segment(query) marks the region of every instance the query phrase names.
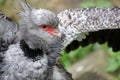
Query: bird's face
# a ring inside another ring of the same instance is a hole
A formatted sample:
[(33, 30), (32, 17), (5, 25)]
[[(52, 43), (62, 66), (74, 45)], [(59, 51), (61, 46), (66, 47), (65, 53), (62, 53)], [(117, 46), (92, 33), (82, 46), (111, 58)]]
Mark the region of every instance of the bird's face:
[(50, 36), (54, 37), (55, 36), (60, 37), (61, 35), (58, 29), (58, 25), (59, 21), (56, 15), (50, 11), (44, 9), (40, 9), (36, 10), (38, 9), (34, 9), (32, 10), (30, 16), (31, 14), (30, 20), (32, 24), (33, 25), (29, 27), (33, 28), (31, 30), (36, 27), (38, 27), (35, 29), (39, 28), (39, 30), (41, 30), (41, 33), (42, 31)]
[(34, 48), (40, 48), (45, 46), (46, 47), (51, 44), (55, 42), (57, 42), (55, 41), (61, 38), (61, 34), (59, 30), (58, 31), (58, 26), (59, 20), (55, 14), (47, 10), (43, 9), (32, 9), (29, 11), (27, 11), (23, 13), (21, 13), (22, 19), (20, 22), (21, 29), (23, 29), (22, 31), (23, 37), (22, 37), (26, 42), (29, 46), (29, 47)]

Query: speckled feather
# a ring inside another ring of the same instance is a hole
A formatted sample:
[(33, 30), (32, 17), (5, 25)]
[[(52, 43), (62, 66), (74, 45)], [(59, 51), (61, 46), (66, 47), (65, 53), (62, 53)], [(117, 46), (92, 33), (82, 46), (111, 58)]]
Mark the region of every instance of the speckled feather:
[(99, 30), (112, 29), (120, 28), (120, 8), (114, 7), (110, 8), (86, 8), (72, 9), (66, 10), (59, 13), (58, 15), (59, 21), (60, 19), (59, 27), (62, 33), (64, 33), (66, 35), (66, 39), (64, 43), (66, 47), (71, 41), (72, 41), (76, 39), (80, 41), (81, 41), (81, 40), (86, 38), (86, 35), (90, 35), (87, 33), (97, 31)]

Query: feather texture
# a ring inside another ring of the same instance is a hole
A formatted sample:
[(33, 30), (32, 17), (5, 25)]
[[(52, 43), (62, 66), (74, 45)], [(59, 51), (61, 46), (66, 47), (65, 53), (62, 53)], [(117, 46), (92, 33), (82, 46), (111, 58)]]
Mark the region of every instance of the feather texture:
[[(56, 64), (57, 59), (60, 57), (60, 50), (66, 47), (66, 50), (70, 51), (75, 49), (81, 45), (81, 46), (85, 46), (91, 43), (99, 42), (101, 44), (107, 41), (108, 41), (108, 45), (113, 48), (114, 52), (120, 49), (120, 42), (119, 44), (120, 39), (116, 37), (119, 32), (120, 34), (120, 8), (115, 7), (109, 8), (89, 8), (71, 9), (63, 11), (56, 15), (52, 12), (48, 10), (31, 8), (26, 2), (26, 0), (23, 0), (23, 2), (21, 2), (21, 5), (24, 10), (24, 11), (20, 13), (21, 19), (19, 22), (19, 30), (17, 23), (16, 23), (12, 21), (7, 17), (0, 13), (0, 62), (0, 79), (3, 80), (56, 80), (72, 80), (71, 75), (65, 71), (63, 67), (58, 64)], [(49, 34), (45, 31), (40, 28), (40, 25), (47, 25), (51, 26), (55, 29), (59, 29), (61, 31), (62, 37), (56, 37)], [(17, 41), (16, 42), (16, 37), (20, 37), (21, 38)], [(7, 47), (7, 49), (5, 48), (3, 47)]]
[(76, 40), (83, 41), (81, 40), (86, 38), (85, 36), (89, 35), (89, 32), (99, 31), (100, 30), (111, 29), (115, 29), (120, 28), (120, 8), (116, 7), (111, 7), (113, 8), (85, 8), (75, 9), (71, 9), (63, 11), (58, 14), (58, 17), (60, 21), (59, 25), (59, 29), (62, 30), (60, 31), (66, 35), (65, 42), (64, 40), (65, 47), (70, 43), (72, 42), (70, 41)]
[[(62, 38), (60, 37), (51, 35), (47, 32), (40, 28), (40, 25), (49, 25), (56, 29), (57, 29), (58, 23), (59, 21), (56, 15), (52, 12), (48, 10), (42, 9), (34, 9), (32, 8), (23, 0), (23, 2), (21, 2), (21, 5), (24, 10), (21, 14), (20, 12), (21, 19), (19, 22), (19, 28), (18, 30), (18, 25), (7, 17), (5, 17), (1, 12), (0, 15), (0, 42), (1, 40), (0, 47), (0, 80), (64, 80), (72, 80), (71, 75), (66, 72), (63, 68), (64, 67), (58, 67), (56, 64), (57, 59), (60, 57), (60, 51), (62, 47), (61, 42), (62, 44)], [(7, 46), (5, 45), (3, 46), (7, 47), (7, 49), (3, 51), (2, 50), (3, 44), (5, 44), (1, 41), (3, 41), (8, 44)], [(16, 37), (19, 37), (18, 41), (15, 42), (14, 40), (16, 40)], [(56, 78), (56, 74), (61, 78)]]
[(18, 25), (18, 24), (14, 22), (9, 18), (5, 16), (1, 11), (0, 14), (0, 52), (6, 50), (10, 44), (16, 43), (15, 42), (17, 37)]

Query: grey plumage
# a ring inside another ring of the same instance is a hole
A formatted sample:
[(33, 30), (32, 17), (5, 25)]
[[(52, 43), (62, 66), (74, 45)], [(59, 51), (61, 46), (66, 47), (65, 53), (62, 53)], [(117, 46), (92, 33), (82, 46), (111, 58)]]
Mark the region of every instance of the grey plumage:
[(15, 43), (16, 41), (17, 34), (18, 28), (18, 24), (17, 24), (7, 17), (5, 16), (4, 15), (1, 11), (0, 14), (0, 51), (3, 51), (7, 49), (9, 45)]
[[(67, 46), (70, 43), (75, 40), (77, 40), (81, 41), (85, 39), (88, 34), (89, 36), (89, 32), (97, 31), (107, 29), (115, 29), (120, 28), (120, 23), (119, 25), (120, 18), (120, 14), (119, 16), (120, 11), (119, 8), (94, 8), (72, 9), (63, 11), (58, 14), (58, 16), (56, 15), (52, 12), (48, 10), (42, 9), (36, 9), (29, 6), (30, 5), (24, 2), (21, 2), (21, 6), (23, 7), (24, 11), (18, 14), (21, 18), (19, 22), (18, 21), (19, 27), (19, 29), (17, 24), (9, 20), (2, 14), (0, 14), (0, 55), (1, 59), (0, 68), (0, 79), (5, 80), (72, 80), (71, 75), (65, 71), (62, 67), (55, 63), (60, 56), (60, 50)], [(60, 31), (62, 32), (56, 36), (48, 32), (47, 33), (48, 27), (46, 30), (46, 26), (53, 29), (58, 30), (58, 32)], [(4, 48), (3, 44), (4, 44), (8, 44), (4, 46), (8, 48)], [(5, 26), (6, 28), (3, 27)], [(60, 36), (61, 33), (61, 37)]]
[(0, 80), (2, 80), (1, 75), (4, 71), (3, 72), (3, 68), (2, 70), (4, 64), (3, 60), (4, 58), (4, 54), (6, 54), (6, 52), (8, 49), (9, 45), (16, 43), (17, 39), (18, 24), (17, 24), (14, 22), (9, 18), (5, 16), (4, 15), (1, 11), (0, 14)]
[[(8, 41), (7, 40), (3, 38), (5, 37), (4, 34), (8, 33), (9, 29), (8, 31), (2, 31), (7, 29), (4, 28), (5, 23), (8, 23), (7, 27), (9, 27), (11, 31), (9, 32), (14, 32), (10, 34), (15, 36), (13, 36), (10, 38), (10, 42), (12, 42), (14, 42), (14, 43), (10, 43), (10, 44), (6, 46), (9, 47), (8, 49), (3, 52), (2, 50), (0, 53), (4, 53), (2, 54), (0, 54), (2, 58), (1, 57), (0, 70), (0, 79), (3, 80), (64, 80), (72, 80), (67, 72), (62, 69), (64, 68), (61, 68), (61, 69), (56, 66), (56, 60), (60, 57), (60, 53), (59, 53), (62, 47), (61, 43), (63, 42), (61, 37), (56, 36), (52, 35), (40, 28), (42, 24), (43, 25), (47, 25), (51, 26), (57, 30), (58, 21), (59, 21), (55, 14), (47, 10), (43, 9), (36, 10), (36, 9), (29, 7), (29, 5), (23, 2), (21, 4), (22, 8), (23, 6), (24, 11), (19, 14), (21, 16), (21, 20), (19, 22), (19, 29), (18, 27), (16, 31), (16, 25), (15, 28), (13, 24), (17, 24), (15, 23), (9, 24), (9, 19), (8, 21), (5, 17), (5, 21), (1, 23), (0, 24), (4, 26), (0, 27), (5, 29), (1, 30), (1, 39), (4, 39), (4, 41)], [(68, 76), (63, 76), (63, 73), (69, 76), (69, 78), (66, 77)], [(54, 77), (54, 73), (55, 75), (57, 71), (58, 75)], [(62, 79), (55, 78), (58, 76)], [(16, 40), (15, 41), (13, 40), (17, 38), (17, 42)], [(58, 70), (62, 70), (62, 74), (60, 71)], [(4, 18), (1, 19), (4, 20)], [(15, 35), (14, 34), (15, 32)]]

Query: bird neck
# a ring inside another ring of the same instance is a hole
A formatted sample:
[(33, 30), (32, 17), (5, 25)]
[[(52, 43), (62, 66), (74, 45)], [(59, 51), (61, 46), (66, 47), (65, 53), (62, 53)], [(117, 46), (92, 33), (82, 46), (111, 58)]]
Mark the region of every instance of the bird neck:
[(20, 46), (22, 50), (23, 51), (25, 56), (31, 59), (36, 60), (38, 56), (43, 56), (44, 52), (42, 49), (33, 49), (29, 48), (29, 47), (25, 41), (23, 40), (20, 41)]

